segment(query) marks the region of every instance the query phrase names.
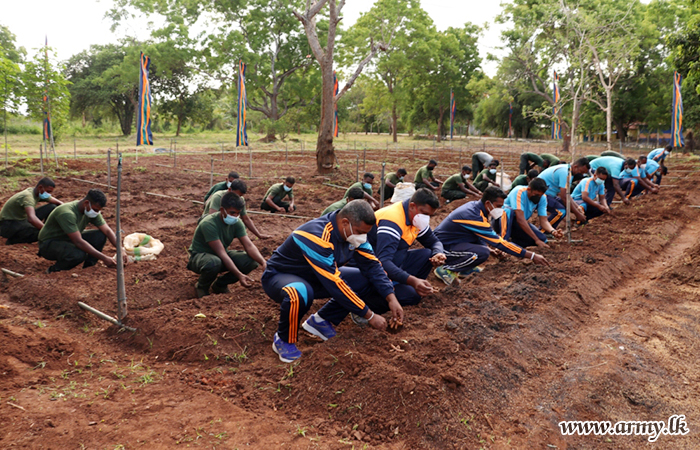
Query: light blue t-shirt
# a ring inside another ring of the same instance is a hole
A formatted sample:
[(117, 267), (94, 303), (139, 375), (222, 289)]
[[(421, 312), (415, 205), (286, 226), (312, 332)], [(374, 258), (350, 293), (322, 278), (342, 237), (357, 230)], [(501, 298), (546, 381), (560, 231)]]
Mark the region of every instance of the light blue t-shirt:
[(514, 210), (522, 210), (526, 219), (529, 219), (533, 212), (536, 210), (539, 216), (547, 216), (547, 199), (546, 194), (542, 196), (537, 204), (533, 203), (528, 197), (527, 192), (527, 186), (516, 186), (509, 194), (505, 202), (506, 212), (509, 218)]
[(570, 165), (568, 164), (559, 164), (561, 165), (552, 166), (546, 169), (539, 174), (538, 177), (544, 180), (548, 186), (547, 195), (555, 196), (559, 195), (560, 189), (565, 189)]
[(594, 160), (590, 163), (591, 169), (591, 173), (593, 173), (600, 167), (605, 167), (608, 173), (608, 175), (614, 177), (612, 178), (620, 179), (620, 173), (624, 164), (625, 160), (612, 156), (607, 156), (603, 157), (600, 157)]
[(597, 184), (592, 177), (583, 179), (577, 186), (572, 194), (572, 198), (577, 204), (582, 205), (585, 210), (587, 205), (583, 199), (582, 193), (586, 191), (590, 199), (596, 201), (599, 195), (605, 195), (605, 187), (604, 183), (600, 185)]
[(623, 179), (632, 178), (636, 178), (640, 177), (640, 174), (637, 166), (629, 173), (626, 172), (626, 169), (622, 169), (620, 172), (618, 177), (615, 178)]
[(646, 177), (648, 177), (654, 174), (660, 167), (660, 165), (655, 161), (651, 159), (647, 159), (647, 160), (644, 172)]
[(649, 160), (653, 160), (657, 162), (664, 160), (666, 156), (664, 148), (658, 148), (653, 150), (648, 154), (647, 159)]

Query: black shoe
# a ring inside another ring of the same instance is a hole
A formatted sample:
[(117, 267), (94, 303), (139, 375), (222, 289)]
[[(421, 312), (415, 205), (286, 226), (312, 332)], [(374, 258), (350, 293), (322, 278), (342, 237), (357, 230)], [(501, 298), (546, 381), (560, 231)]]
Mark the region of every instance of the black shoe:
[(209, 290), (207, 289), (200, 288), (200, 287), (196, 285), (195, 287), (195, 291), (197, 298), (201, 298), (209, 295)]
[(225, 294), (230, 293), (229, 287), (227, 285), (221, 286), (216, 283), (213, 283), (211, 287), (211, 292), (215, 294)]

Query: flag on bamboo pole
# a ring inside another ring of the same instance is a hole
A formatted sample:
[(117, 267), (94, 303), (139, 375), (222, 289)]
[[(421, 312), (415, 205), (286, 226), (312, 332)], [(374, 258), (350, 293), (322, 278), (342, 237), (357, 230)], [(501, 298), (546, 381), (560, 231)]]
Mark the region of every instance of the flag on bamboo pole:
[(137, 138), (136, 145), (153, 145), (153, 139), (151, 129), (151, 91), (149, 77), (150, 58), (141, 51), (140, 56), (139, 100), (138, 103), (137, 128)]
[(237, 123), (237, 129), (236, 146), (248, 146), (246, 117), (247, 111), (247, 95), (245, 85), (245, 78), (246, 64), (239, 60), (238, 81), (237, 80), (238, 100)]
[(512, 114), (513, 116), (512, 102), (509, 102), (509, 138), (512, 137)]
[(50, 142), (52, 134), (51, 126), (50, 113), (49, 95), (48, 86), (49, 82), (48, 77), (48, 39), (45, 35), (45, 81), (43, 97), (44, 120), (43, 123), (43, 139)]
[(673, 92), (672, 115), (672, 140), (671, 144), (675, 147), (680, 147), (684, 146), (684, 140), (682, 132), (683, 108), (681, 92), (682, 77), (678, 72), (674, 72)]
[(553, 90), (553, 99), (554, 103), (553, 110), (552, 137), (552, 139), (561, 139), (561, 123), (559, 115), (557, 106), (560, 100), (559, 83), (559, 77), (556, 71), (554, 71)]
[(337, 78), (335, 70), (334, 73), (334, 121), (333, 136), (338, 137), (339, 130), (338, 123), (338, 112), (337, 101), (336, 99), (339, 92), (339, 84)]
[(453, 139), (454, 124), (456, 111), (456, 104), (455, 100), (454, 93), (451, 88), (450, 99), (450, 139)]

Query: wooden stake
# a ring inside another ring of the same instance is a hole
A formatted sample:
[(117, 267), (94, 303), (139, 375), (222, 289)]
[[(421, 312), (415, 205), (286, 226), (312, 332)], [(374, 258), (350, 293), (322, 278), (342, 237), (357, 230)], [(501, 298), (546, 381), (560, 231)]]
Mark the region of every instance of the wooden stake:
[(9, 275), (14, 277), (19, 278), (24, 277), (24, 275), (9, 270), (4, 268), (2, 268), (1, 270), (3, 274)]
[(117, 185), (116, 219), (116, 236), (118, 244), (116, 249), (117, 277), (117, 305), (118, 313), (117, 317), (120, 323), (121, 323), (128, 313), (127, 307), (124, 277), (123, 250), (121, 232), (120, 216), (121, 202), (122, 163), (122, 157), (119, 153), (117, 172), (118, 172)]

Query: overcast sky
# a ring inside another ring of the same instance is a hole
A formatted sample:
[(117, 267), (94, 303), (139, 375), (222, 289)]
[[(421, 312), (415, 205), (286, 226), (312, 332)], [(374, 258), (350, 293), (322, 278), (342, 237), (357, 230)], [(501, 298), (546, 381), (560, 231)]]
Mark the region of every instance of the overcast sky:
[[(116, 34), (110, 31), (111, 20), (103, 18), (105, 14), (112, 6), (112, 0), (2, 0), (3, 5), (0, 9), (0, 24), (7, 26), (17, 39), (17, 45), (25, 47), (31, 56), (44, 44), (44, 36), (48, 35), (49, 46), (56, 51), (59, 59), (64, 60), (88, 48), (93, 44), (108, 44), (125, 35), (134, 36), (141, 39), (147, 38), (149, 33), (145, 21), (131, 22), (121, 27)], [(496, 0), (424, 0), (422, 5), (431, 17), (439, 30), (443, 30), (449, 27), (461, 27), (468, 21), (483, 27), (487, 23), (489, 28), (485, 30), (479, 44), (485, 72), (491, 76), (495, 75), (497, 64), (484, 61), (487, 53), (497, 53), (496, 47), (500, 46), (500, 32), (502, 27), (493, 22), (501, 10), (500, 1)], [(356, 21), (360, 14), (370, 9), (375, 0), (347, 0), (343, 12), (345, 28)]]

